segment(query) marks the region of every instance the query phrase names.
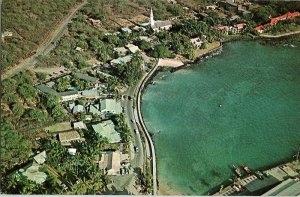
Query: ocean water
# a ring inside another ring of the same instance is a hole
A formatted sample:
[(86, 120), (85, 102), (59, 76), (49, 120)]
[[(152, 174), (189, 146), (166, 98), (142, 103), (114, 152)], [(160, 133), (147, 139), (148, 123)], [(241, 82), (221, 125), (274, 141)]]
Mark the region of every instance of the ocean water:
[(241, 41), (226, 44), (221, 54), (192, 66), (172, 73), (168, 72), (159, 72), (154, 79), (156, 85), (150, 85), (145, 89), (142, 101), (142, 111), (146, 125), (150, 131), (154, 133), (154, 143), (156, 148), (159, 185), (164, 189), (163, 194), (174, 193), (189, 195), (207, 195), (211, 189), (217, 187), (223, 182), (233, 177), (233, 173), (230, 168), (231, 164), (240, 165), (245, 162), (251, 169), (257, 169), (281, 162), (286, 159), (290, 159), (300, 149), (300, 48), (295, 48), (279, 46), (265, 46), (253, 41)]

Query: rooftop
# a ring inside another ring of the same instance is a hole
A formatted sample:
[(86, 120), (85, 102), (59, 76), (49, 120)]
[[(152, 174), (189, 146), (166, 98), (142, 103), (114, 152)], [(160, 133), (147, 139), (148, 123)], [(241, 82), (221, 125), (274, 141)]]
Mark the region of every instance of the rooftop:
[(117, 143), (121, 141), (120, 134), (116, 131), (114, 127), (115, 127), (112, 121), (110, 120), (106, 120), (108, 121), (104, 121), (95, 125), (92, 125), (93, 130), (97, 133), (101, 135), (103, 137), (107, 138), (109, 143)]
[(138, 48), (138, 46), (131, 44), (127, 44), (126, 46), (129, 50), (130, 52), (135, 53), (141, 50)]
[(118, 53), (118, 54), (123, 56), (124, 54), (125, 56), (128, 51), (125, 47), (116, 47), (118, 48), (114, 48), (114, 51)]
[(132, 57), (131, 55), (126, 55), (128, 56), (121, 57), (113, 60), (112, 59), (110, 63), (113, 65), (118, 64), (127, 63), (131, 61)]
[(47, 175), (45, 172), (40, 171), (40, 167), (42, 166), (34, 162), (31, 164), (30, 164), (28, 168), (24, 171), (21, 169), (19, 170), (22, 174), (24, 176), (28, 179), (37, 183), (37, 184), (41, 184), (46, 181)]
[(85, 110), (84, 111), (84, 106), (82, 105), (77, 105), (75, 106), (74, 106), (73, 111), (74, 115), (76, 113), (84, 112)]
[(151, 27), (154, 28), (160, 28), (168, 26), (171, 26), (172, 25), (171, 21), (155, 21), (153, 26)]
[(67, 96), (74, 95), (78, 94), (78, 91), (68, 91), (64, 92), (60, 92), (59, 95), (62, 96)]
[(100, 105), (101, 109), (100, 107), (101, 112), (109, 112), (117, 114), (122, 113), (122, 110), (121, 103), (114, 99), (105, 99), (100, 101)]
[(77, 131), (73, 130), (71, 131), (63, 132), (59, 133), (59, 138), (60, 142), (64, 145), (71, 145), (70, 142), (72, 141), (76, 141), (81, 139), (79, 133)]
[(99, 95), (99, 94), (97, 89), (91, 89), (89, 90), (85, 90), (81, 92), (81, 95), (84, 97), (98, 97)]
[(101, 160), (99, 162), (99, 167), (102, 169), (107, 169), (108, 175), (115, 175), (119, 174), (119, 173), (121, 166), (121, 153), (119, 151), (115, 151), (113, 152), (103, 152), (101, 155)]
[(95, 83), (100, 79), (93, 77), (92, 77), (87, 74), (79, 73), (75, 73), (74, 76), (80, 79), (82, 79), (86, 81), (93, 82), (91, 83)]
[(40, 153), (35, 156), (34, 159), (36, 162), (36, 163), (41, 164), (43, 164), (45, 162), (46, 158), (46, 151), (44, 151)]
[(40, 91), (44, 93), (50, 94), (53, 95), (59, 95), (58, 92), (55, 91), (55, 90), (44, 84), (40, 84), (42, 85), (37, 85), (36, 88)]

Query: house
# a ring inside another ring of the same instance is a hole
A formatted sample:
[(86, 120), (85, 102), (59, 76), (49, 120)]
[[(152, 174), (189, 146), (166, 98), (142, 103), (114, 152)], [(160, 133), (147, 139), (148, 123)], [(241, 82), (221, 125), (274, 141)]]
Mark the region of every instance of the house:
[(40, 170), (42, 166), (39, 164), (35, 162), (32, 162), (32, 163), (25, 167), (25, 169), (21, 168), (22, 169), (19, 169), (17, 173), (20, 174), (25, 177), (29, 180), (30, 180), (38, 184), (41, 184), (45, 182), (47, 177), (47, 174), (44, 172)]
[(245, 23), (242, 23), (234, 25), (234, 28), (236, 28), (236, 33), (240, 33), (246, 26), (246, 24)]
[(149, 42), (152, 42), (153, 40), (153, 39), (146, 36), (140, 36), (139, 39), (142, 40)]
[(91, 18), (87, 19), (90, 21), (93, 26), (100, 26), (101, 25), (101, 21), (96, 19)]
[(132, 55), (126, 55), (128, 56), (120, 57), (116, 59), (111, 60), (110, 64), (113, 65), (119, 64), (126, 63), (130, 62), (132, 58)]
[(82, 48), (77, 46), (75, 49), (75, 50), (81, 52), (85, 50), (83, 49)]
[(75, 72), (74, 77), (87, 81), (92, 83), (95, 84), (99, 82), (99, 79), (95, 77), (92, 77), (87, 74), (80, 73), (76, 73)]
[(261, 25), (256, 27), (253, 29), (259, 32), (259, 33), (263, 33), (264, 30), (266, 26), (265, 25)]
[(13, 32), (6, 31), (2, 33), (2, 40), (3, 40), (7, 37), (12, 37), (13, 36)]
[(73, 114), (77, 114), (83, 112), (85, 112), (84, 106), (82, 105), (77, 105), (75, 106), (74, 106), (73, 110)]
[(107, 173), (107, 175), (118, 175), (120, 174), (121, 164), (121, 154), (119, 151), (115, 151), (113, 152), (102, 152), (101, 154), (101, 158), (99, 162), (99, 165), (100, 169), (104, 169)]
[(201, 48), (201, 47), (203, 43), (202, 39), (201, 41), (199, 37), (196, 38), (189, 39), (191, 40), (189, 41), (197, 47), (197, 48)]
[(135, 53), (139, 51), (141, 50), (139, 49), (138, 46), (131, 44), (127, 44), (126, 46), (131, 53)]
[(219, 7), (216, 5), (210, 5), (206, 6), (207, 11), (209, 9), (214, 10)]
[(124, 56), (128, 53), (128, 49), (127, 49), (124, 47), (116, 47), (118, 48), (114, 48), (114, 52), (116, 52), (118, 56)]
[(223, 1), (219, 2), (220, 7), (222, 7), (227, 10), (233, 12), (237, 12), (238, 8), (238, 5), (235, 3), (229, 0), (227, 1)]
[(230, 27), (229, 26), (218, 26), (213, 28), (220, 31), (224, 31), (228, 32), (230, 29)]
[(68, 91), (66, 92), (59, 93), (59, 95), (61, 99), (62, 102), (68, 101), (75, 100), (81, 97), (80, 96), (78, 93), (78, 91)]
[(92, 89), (88, 90), (85, 90), (81, 92), (82, 97), (83, 97), (87, 99), (95, 99), (99, 98), (99, 94), (97, 89)]
[(74, 122), (73, 124), (73, 128), (76, 129), (86, 129), (86, 125), (82, 122), (84, 121), (80, 121), (78, 122)]
[(71, 145), (71, 142), (76, 141), (80, 141), (81, 139), (81, 138), (78, 132), (74, 130), (70, 130), (72, 131), (61, 132), (58, 134), (59, 138), (59, 142), (60, 141), (62, 145), (67, 146)]
[(153, 31), (158, 32), (162, 30), (169, 30), (172, 26), (172, 25), (171, 21), (155, 21), (154, 18), (152, 9), (151, 7), (150, 20), (150, 25)]
[(121, 31), (125, 32), (123, 33), (128, 33), (128, 34), (132, 33), (132, 30), (130, 28), (126, 27), (122, 28), (121, 27)]
[(104, 113), (119, 114), (123, 112), (122, 111), (121, 103), (114, 99), (105, 99), (100, 101), (100, 110), (103, 114)]
[(35, 86), (38, 91), (48, 94), (53, 95), (60, 97), (58, 92), (48, 86), (44, 84), (40, 84), (40, 85)]
[(107, 139), (109, 143), (117, 143), (121, 142), (121, 138), (120, 135), (115, 129), (114, 123), (110, 120), (106, 120), (108, 121), (104, 121), (95, 125), (92, 125), (92, 127), (95, 133), (96, 133)]
[(42, 152), (38, 154), (33, 158), (34, 160), (37, 164), (43, 164), (46, 160), (46, 151), (42, 151)]
[(68, 148), (68, 152), (69, 154), (74, 156), (76, 154), (77, 150), (76, 148)]
[(134, 26), (133, 29), (135, 31), (146, 31), (146, 28), (138, 26)]

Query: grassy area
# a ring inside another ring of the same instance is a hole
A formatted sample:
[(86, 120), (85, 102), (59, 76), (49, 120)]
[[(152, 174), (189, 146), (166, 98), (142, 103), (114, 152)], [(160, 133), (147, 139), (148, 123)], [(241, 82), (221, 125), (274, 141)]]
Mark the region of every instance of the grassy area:
[(196, 49), (195, 51), (195, 55), (196, 59), (198, 57), (200, 57), (209, 52), (212, 50), (213, 50), (220, 46), (220, 42), (216, 41), (215, 42), (209, 43), (207, 44), (207, 48), (203, 49)]
[(287, 23), (285, 24), (275, 25), (275, 26), (271, 28), (271, 29), (267, 32), (260, 35), (277, 35), (293, 32), (300, 31), (300, 25), (298, 25), (294, 23)]
[(49, 130), (50, 133), (55, 133), (57, 132), (71, 130), (72, 128), (70, 122), (61, 122), (63, 123), (58, 123), (54, 125), (47, 127), (44, 128), (45, 130)]

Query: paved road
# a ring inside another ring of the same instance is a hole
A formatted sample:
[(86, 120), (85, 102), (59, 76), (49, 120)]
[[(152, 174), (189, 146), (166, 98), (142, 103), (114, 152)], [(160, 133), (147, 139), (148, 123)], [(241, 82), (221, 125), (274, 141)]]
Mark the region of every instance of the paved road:
[(66, 18), (65, 18), (53, 32), (50, 38), (46, 38), (48, 39), (38, 47), (37, 52), (36, 54), (24, 60), (19, 64), (9, 70), (2, 75), (2, 79), (5, 79), (13, 76), (17, 74), (22, 71), (26, 70), (31, 67), (35, 65), (41, 58), (47, 54), (56, 46), (56, 42), (61, 38), (64, 33), (65, 29), (66, 29), (68, 24), (72, 19), (78, 10), (82, 8), (87, 2), (87, 0), (85, 0), (74, 8), (73, 8)]
[(146, 126), (145, 126), (143, 118), (141, 112), (141, 99), (142, 91), (145, 85), (148, 80), (154, 73), (158, 67), (158, 64), (156, 64), (149, 73), (146, 74), (139, 83), (136, 89), (136, 96), (137, 94), (136, 101), (136, 106), (135, 111), (136, 117), (135, 115), (136, 120), (140, 125), (147, 139), (147, 143), (146, 148), (148, 145), (149, 151), (150, 149), (151, 167), (153, 179), (153, 195), (157, 195), (157, 189), (158, 191), (157, 182), (157, 175), (156, 162), (156, 158), (155, 149), (153, 143)]
[[(155, 71), (159, 65), (155, 65), (150, 72), (146, 73), (138, 83), (135, 87), (131, 87), (123, 94), (130, 96), (134, 99), (129, 101), (129, 99), (123, 100), (122, 104), (125, 108), (126, 120), (132, 132), (134, 139), (134, 144), (138, 147), (140, 151), (136, 154), (135, 153), (135, 158), (131, 162), (133, 167), (139, 167), (143, 169), (146, 164), (145, 158), (151, 158), (151, 170), (153, 178), (153, 195), (157, 195), (157, 191), (156, 162), (155, 152), (151, 137), (150, 136), (146, 127), (143, 122), (140, 107), (141, 92), (144, 87), (145, 83), (148, 79)], [(145, 136), (144, 140), (145, 144), (145, 151), (144, 149), (142, 140), (143, 136)], [(136, 129), (136, 133), (133, 131)], [(137, 129), (140, 128), (141, 130)]]

